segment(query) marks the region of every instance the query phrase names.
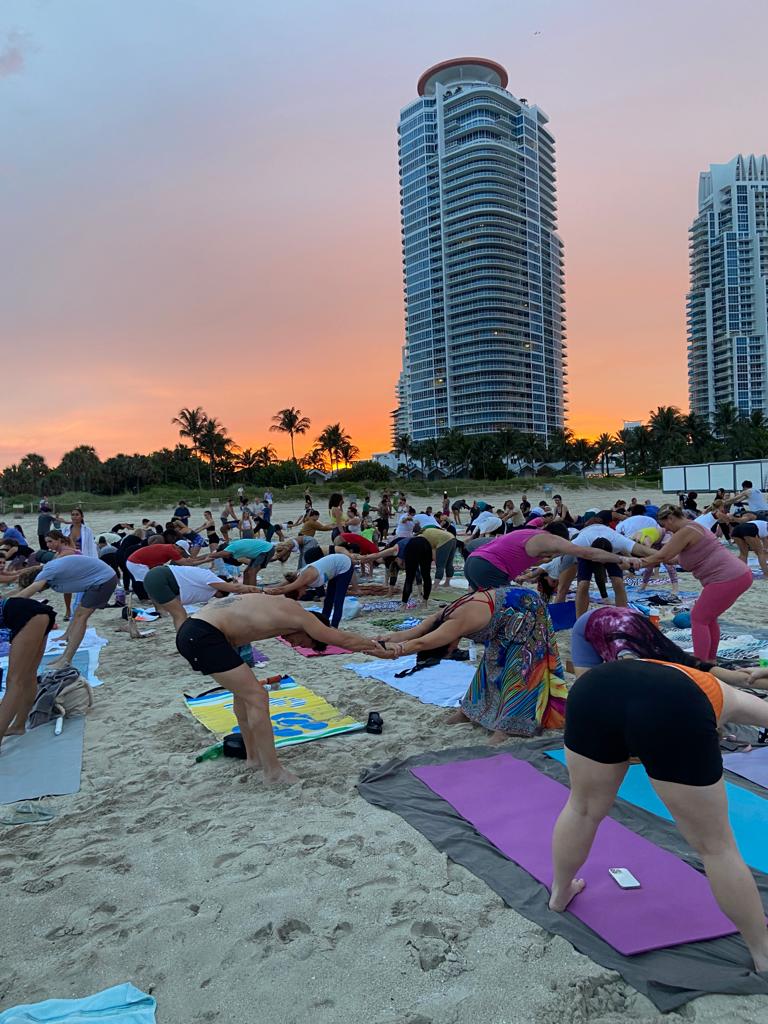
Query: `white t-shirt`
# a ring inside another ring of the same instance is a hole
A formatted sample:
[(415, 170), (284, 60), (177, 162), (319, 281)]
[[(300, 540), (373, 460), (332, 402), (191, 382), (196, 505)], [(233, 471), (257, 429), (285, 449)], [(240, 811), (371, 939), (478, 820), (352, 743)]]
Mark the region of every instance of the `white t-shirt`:
[(168, 566), (173, 574), (180, 588), (180, 599), (182, 604), (198, 604), (207, 602), (215, 596), (216, 590), (208, 584), (218, 584), (222, 582), (216, 574), (206, 567), (200, 566)]
[(413, 527), (414, 521), (407, 512), (405, 512), (399, 516), (397, 526), (395, 532), (395, 536), (400, 539), (413, 537)]
[(713, 513), (711, 512), (707, 512), (696, 517), (694, 521), (706, 529), (711, 529), (717, 521)]
[(325, 556), (310, 564), (307, 568), (312, 568), (316, 570), (319, 575), (317, 582), (312, 582), (313, 587), (325, 585), (331, 579), (348, 571), (352, 566), (352, 562), (348, 555), (339, 553)]
[(579, 546), (588, 547), (598, 538), (608, 539), (615, 554), (631, 555), (635, 543), (629, 538), (623, 536), (607, 526), (595, 524), (584, 528), (572, 539), (572, 543)]
[(439, 524), (434, 516), (424, 513), (419, 513), (414, 516), (414, 521), (420, 525), (422, 529), (429, 527), (435, 527), (439, 528)]
[(473, 529), (480, 534), (491, 532), (499, 528), (502, 524), (502, 520), (493, 513), (486, 511), (482, 511), (475, 519), (472, 523)]
[(644, 515), (635, 515), (619, 522), (616, 527), (616, 531), (626, 537), (633, 537), (639, 530), (650, 528), (659, 528), (658, 522), (650, 516)]
[(763, 511), (768, 510), (768, 502), (760, 489), (756, 487), (746, 490), (747, 502), (748, 508), (753, 512)]

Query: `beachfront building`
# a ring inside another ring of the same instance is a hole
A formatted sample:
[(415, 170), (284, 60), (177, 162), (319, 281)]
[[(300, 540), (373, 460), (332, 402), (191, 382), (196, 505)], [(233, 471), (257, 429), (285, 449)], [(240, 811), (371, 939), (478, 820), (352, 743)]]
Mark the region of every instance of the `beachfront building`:
[(411, 434), (411, 426), (408, 395), (408, 355), (407, 345), (403, 347), (402, 360), (402, 367), (396, 386), (396, 406), (391, 415), (391, 433), (393, 448), (396, 444), (398, 437)]
[(555, 144), (544, 111), (507, 91), (506, 69), (485, 58), (463, 58), (443, 62), (427, 70), (417, 82), (418, 98), (402, 109), (398, 128), (402, 234), (406, 316), (405, 386), (409, 434), (418, 442), (454, 428), (473, 435), (511, 427), (545, 437), (564, 426), (565, 386), (563, 247), (556, 230)]
[(768, 157), (738, 156), (726, 164), (714, 164), (699, 177), (698, 214), (690, 228), (690, 290), (687, 297), (689, 399), (691, 411), (711, 418), (719, 404), (730, 401), (742, 415), (758, 410), (768, 414), (768, 316)]

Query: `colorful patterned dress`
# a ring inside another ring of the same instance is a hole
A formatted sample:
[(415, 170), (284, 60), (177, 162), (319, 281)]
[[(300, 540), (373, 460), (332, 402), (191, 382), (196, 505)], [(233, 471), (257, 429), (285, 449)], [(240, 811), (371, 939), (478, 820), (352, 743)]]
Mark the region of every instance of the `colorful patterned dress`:
[(481, 635), (485, 645), (484, 656), (459, 707), (469, 719), (489, 730), (527, 737), (540, 733), (543, 728), (563, 728), (567, 690), (553, 627), (544, 603), (533, 590), (512, 586), (495, 590), (494, 610), (489, 624)]

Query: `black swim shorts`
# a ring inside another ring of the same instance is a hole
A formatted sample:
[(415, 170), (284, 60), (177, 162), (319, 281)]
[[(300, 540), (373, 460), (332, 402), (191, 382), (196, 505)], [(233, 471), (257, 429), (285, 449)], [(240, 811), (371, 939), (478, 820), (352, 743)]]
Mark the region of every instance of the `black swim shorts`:
[(26, 598), (8, 598), (0, 602), (0, 628), (9, 630), (12, 642), (32, 618), (38, 615), (47, 615), (49, 620), (46, 634), (53, 628), (55, 620), (55, 611), (47, 603), (43, 603)]
[(206, 621), (192, 617), (186, 620), (179, 629), (176, 636), (176, 645), (179, 652), (189, 663), (193, 669), (207, 675), (212, 675), (232, 670), (245, 663), (220, 630)]
[[(595, 572), (601, 564), (591, 560), (582, 558), (577, 558), (577, 581), (582, 582), (591, 581)], [(610, 578), (623, 578), (623, 572), (617, 563), (603, 563), (603, 567)]]
[(599, 763), (619, 764), (634, 756), (639, 758), (651, 779), (693, 786), (712, 786), (722, 777), (723, 767), (714, 708), (704, 691), (680, 669), (671, 666), (625, 658), (593, 667), (577, 679), (567, 695), (564, 743), (569, 750)]

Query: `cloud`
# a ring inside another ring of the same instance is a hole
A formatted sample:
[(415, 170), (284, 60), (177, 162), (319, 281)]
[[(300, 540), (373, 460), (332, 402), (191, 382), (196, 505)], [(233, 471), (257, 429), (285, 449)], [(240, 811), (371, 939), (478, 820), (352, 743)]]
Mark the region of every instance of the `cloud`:
[(9, 31), (0, 46), (0, 78), (8, 77), (14, 74), (19, 74), (23, 70), (25, 62), (25, 50), (28, 45), (27, 38), (21, 33), (17, 31)]

